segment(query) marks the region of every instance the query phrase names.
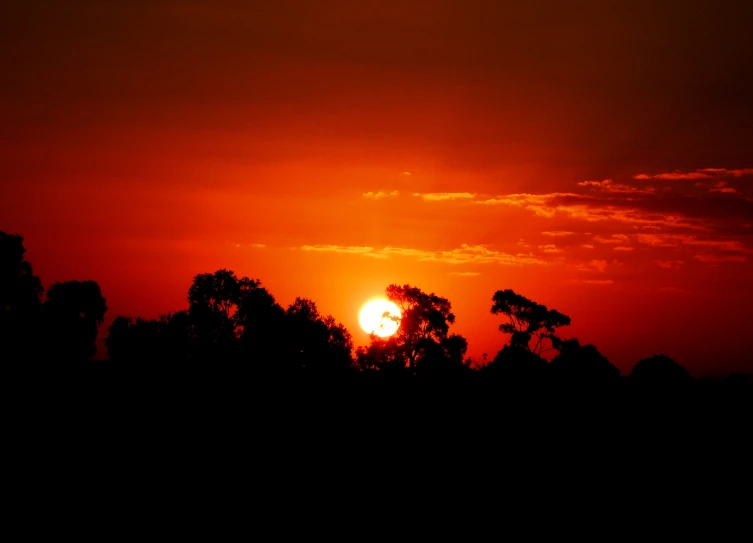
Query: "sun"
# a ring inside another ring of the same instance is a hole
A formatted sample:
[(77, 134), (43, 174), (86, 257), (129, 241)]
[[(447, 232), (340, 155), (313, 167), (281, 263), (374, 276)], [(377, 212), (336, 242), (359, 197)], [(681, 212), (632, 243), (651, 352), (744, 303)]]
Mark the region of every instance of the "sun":
[(380, 337), (388, 337), (394, 334), (399, 327), (399, 320), (401, 317), (401, 312), (398, 306), (390, 301), (382, 299), (368, 301), (362, 308), (359, 315), (359, 322), (364, 331), (370, 334), (373, 333)]

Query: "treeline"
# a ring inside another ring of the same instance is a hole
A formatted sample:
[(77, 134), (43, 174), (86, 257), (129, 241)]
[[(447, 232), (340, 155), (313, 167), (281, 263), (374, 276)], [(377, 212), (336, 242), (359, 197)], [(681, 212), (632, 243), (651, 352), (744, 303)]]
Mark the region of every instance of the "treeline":
[[(118, 315), (112, 323), (105, 339), (109, 364), (150, 371), (163, 367), (220, 365), (261, 372), (336, 375), (352, 373), (373, 373), (396, 375), (441, 376), (482, 375), (491, 380), (537, 383), (555, 381), (576, 384), (607, 386), (620, 381), (620, 372), (592, 345), (581, 345), (577, 339), (561, 340), (557, 330), (570, 324), (570, 317), (507, 289), (493, 293), (491, 311), (502, 318), (499, 328), (507, 342), (491, 361), (473, 361), (467, 357), (468, 340), (450, 330), (455, 321), (450, 300), (409, 285), (389, 285), (385, 296), (402, 309), (398, 332), (386, 339), (372, 335), (369, 344), (354, 351), (351, 333), (330, 315), (321, 315), (314, 301), (299, 297), (287, 308), (282, 307), (258, 280), (237, 276), (230, 270), (222, 269), (215, 272), (196, 275), (187, 292), (188, 309), (150, 319)], [(84, 364), (95, 355), (98, 329), (108, 308), (97, 282), (91, 280), (56, 283), (45, 292), (24, 256), (23, 238), (0, 232), (0, 355), (7, 360), (32, 362), (43, 365)], [(680, 385), (691, 380), (687, 371), (664, 354), (638, 361), (629, 376), (631, 382), (665, 386)], [(550, 349), (557, 353), (549, 363), (541, 355)]]

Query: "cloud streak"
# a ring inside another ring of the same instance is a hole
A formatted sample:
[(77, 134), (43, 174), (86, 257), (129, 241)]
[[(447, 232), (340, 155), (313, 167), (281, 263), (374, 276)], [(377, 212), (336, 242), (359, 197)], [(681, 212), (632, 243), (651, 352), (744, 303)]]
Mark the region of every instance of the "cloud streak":
[(443, 192), (441, 193), (414, 193), (413, 197), (419, 197), (426, 201), (441, 201), (464, 200), (472, 200), (476, 195), (475, 193), (461, 192)]
[(305, 245), (300, 247), (301, 251), (311, 252), (344, 254), (382, 259), (397, 257), (405, 257), (424, 261), (439, 262), (449, 264), (498, 264), (514, 266), (519, 266), (532, 264), (541, 265), (548, 263), (530, 254), (511, 254), (492, 250), (483, 245), (473, 245), (463, 244), (459, 247), (454, 249), (442, 251), (434, 251), (411, 248), (393, 247), (388, 246), (380, 249), (367, 246), (313, 245)]

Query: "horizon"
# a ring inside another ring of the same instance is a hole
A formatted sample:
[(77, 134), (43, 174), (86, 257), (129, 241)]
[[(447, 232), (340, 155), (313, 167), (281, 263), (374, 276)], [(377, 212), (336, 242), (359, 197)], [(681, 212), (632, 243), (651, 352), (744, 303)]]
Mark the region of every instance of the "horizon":
[(189, 307), (186, 295), (194, 275), (225, 269), (258, 280), (286, 308), (300, 295), (349, 329), (356, 347), (369, 344), (358, 322), (361, 307), (392, 284), (411, 285), (449, 299), (456, 321), (450, 330), (465, 337), (472, 360), (491, 359), (510, 339), (497, 329), (504, 319), (490, 313), (494, 292), (508, 288), (573, 319), (559, 334), (595, 346), (625, 377), (639, 360), (665, 353), (697, 378), (753, 372), (753, 356), (748, 340), (753, 302), (753, 63), (753, 8), (695, 0), (674, 8), (646, 1), (605, 4), (594, 0), (522, 6), (483, 0), (462, 4), (448, 0), (365, 3), (284, 1), (268, 6), (248, 6), (231, 0), (120, 5), (74, 0), (63, 5), (13, 5), (1, 23), (6, 41), (0, 105), (0, 231), (24, 236), (25, 257), (45, 286), (74, 279), (98, 281), (109, 308), (97, 338), (97, 359), (107, 358), (103, 338), (116, 315), (150, 318)]

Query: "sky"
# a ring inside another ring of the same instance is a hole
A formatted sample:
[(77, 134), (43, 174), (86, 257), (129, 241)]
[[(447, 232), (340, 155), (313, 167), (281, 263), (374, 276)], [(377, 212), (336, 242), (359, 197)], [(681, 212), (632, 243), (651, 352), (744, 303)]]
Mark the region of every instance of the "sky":
[(0, 15), (0, 230), (24, 236), (28, 259), (45, 285), (72, 279), (95, 279), (110, 306), (97, 355), (103, 358), (106, 327), (116, 315), (149, 317), (187, 307), (186, 297), (193, 275), (223, 268), (260, 280), (284, 307), (302, 295), (346, 325), (358, 346), (369, 341), (358, 325), (358, 311), (366, 300), (383, 295), (388, 284), (409, 284), (450, 299), (457, 322), (451, 330), (467, 337), (472, 359), (492, 358), (508, 339), (497, 330), (503, 319), (490, 313), (494, 291), (508, 288), (572, 317), (562, 336), (594, 344), (625, 376), (639, 359), (665, 352), (697, 377), (753, 370), (749, 341), (753, 298), (753, 8), (750, 2), (574, 1), (509, 2), (489, 0), (264, 2), (169, 0), (117, 1), (5, 2)]

